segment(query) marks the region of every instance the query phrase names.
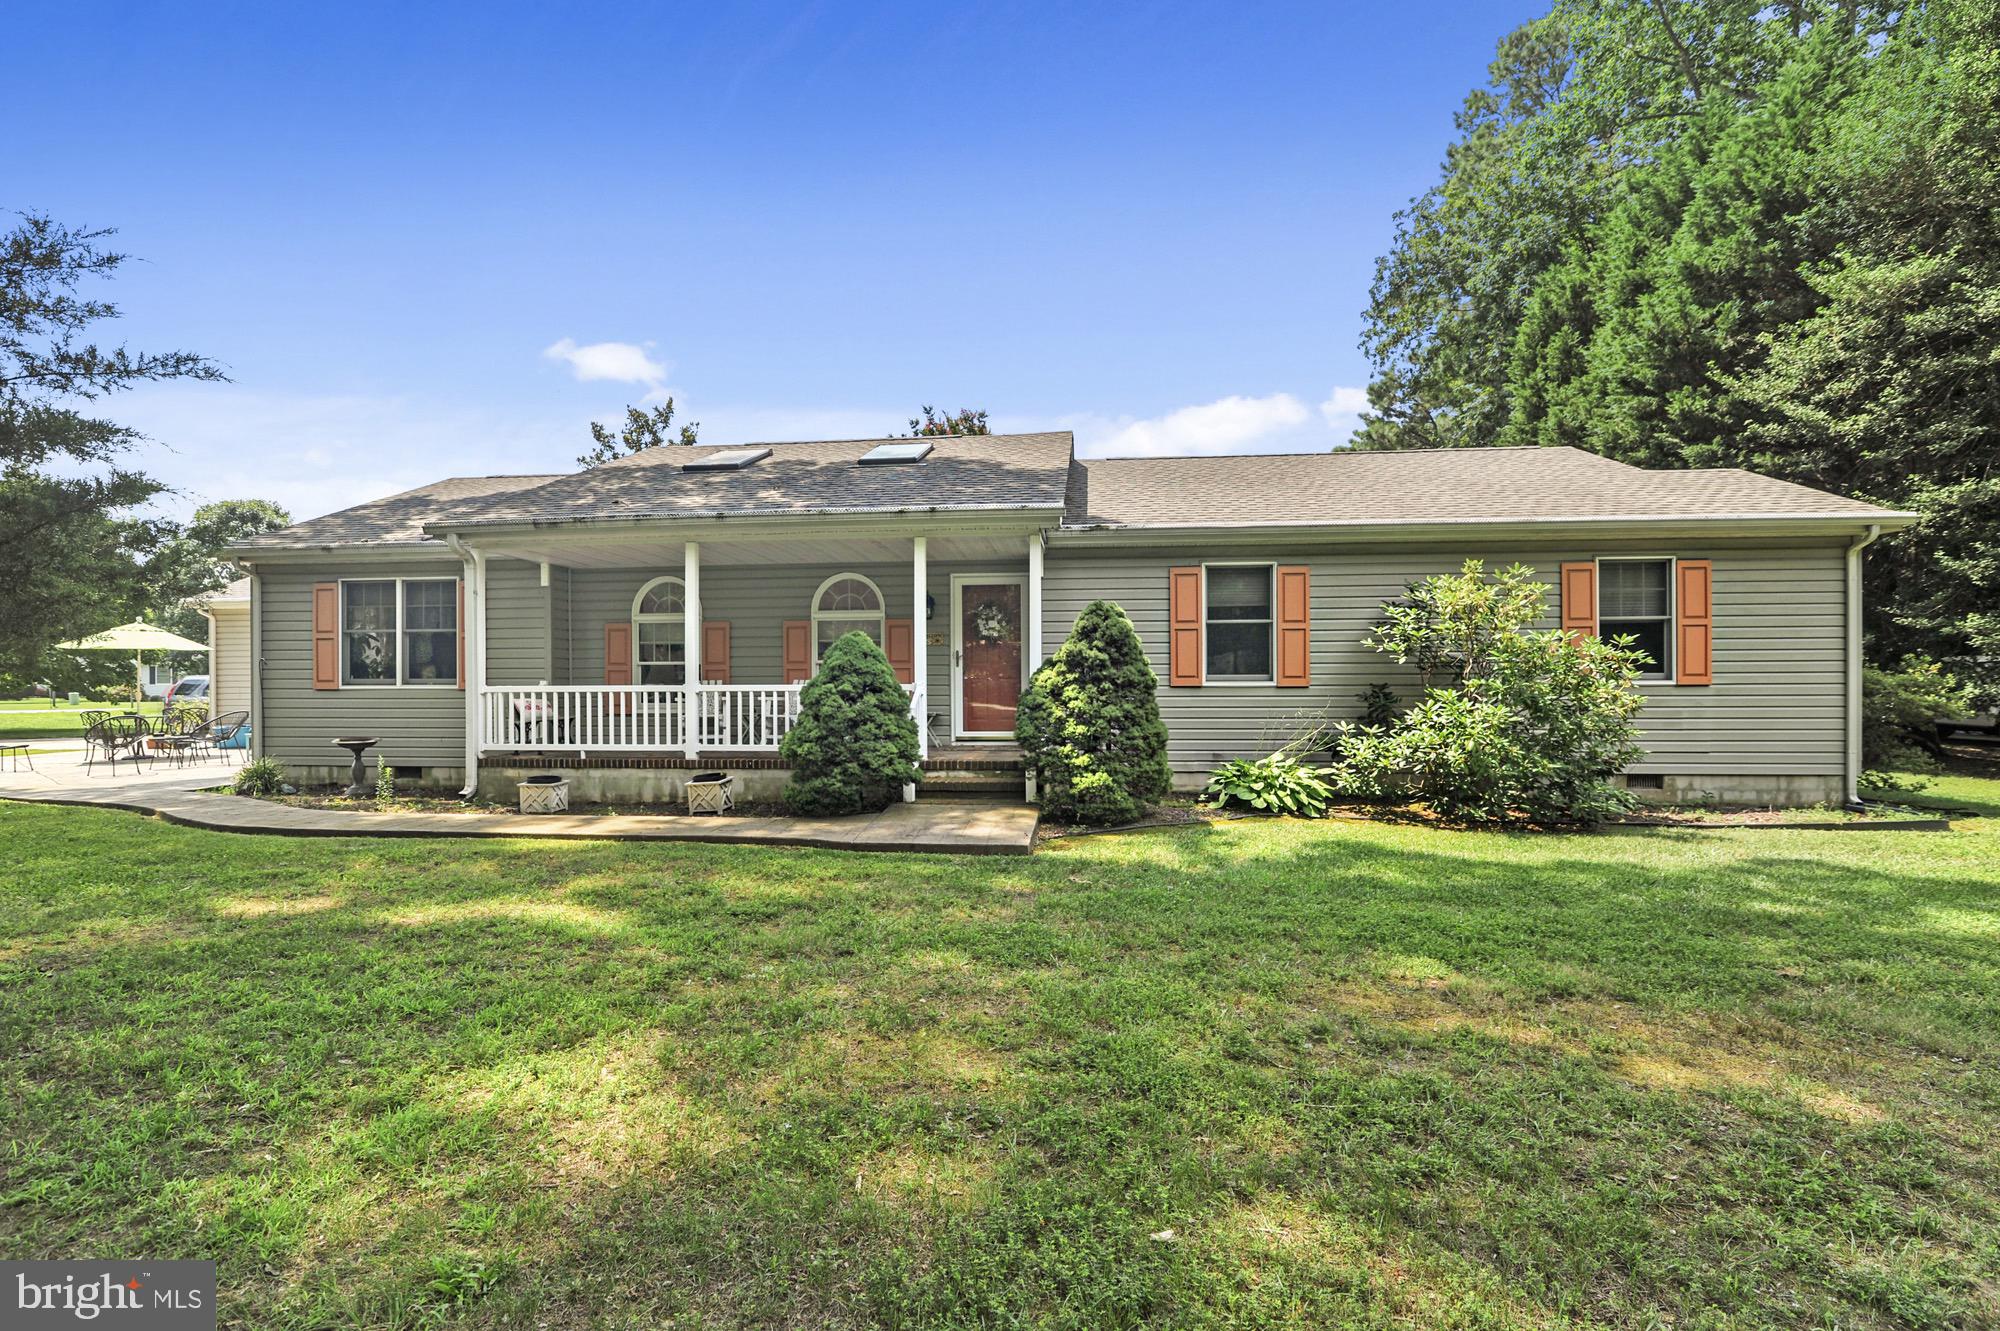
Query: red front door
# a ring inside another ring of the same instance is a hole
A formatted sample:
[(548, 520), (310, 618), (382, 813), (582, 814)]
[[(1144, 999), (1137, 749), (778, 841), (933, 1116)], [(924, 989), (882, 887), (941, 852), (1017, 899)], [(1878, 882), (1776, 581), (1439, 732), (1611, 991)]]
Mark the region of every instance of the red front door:
[(965, 583), (960, 586), (961, 698), (962, 702), (961, 731), (968, 734), (1011, 734), (1015, 727), (1018, 699), (1023, 687), (1023, 643), (1022, 586), (1018, 583)]

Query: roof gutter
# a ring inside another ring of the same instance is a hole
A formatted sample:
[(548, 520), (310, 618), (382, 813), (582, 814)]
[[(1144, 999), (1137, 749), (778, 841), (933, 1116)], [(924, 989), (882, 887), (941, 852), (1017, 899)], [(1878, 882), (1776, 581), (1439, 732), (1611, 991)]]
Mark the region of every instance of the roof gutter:
[(1883, 528), (1880, 524), (1871, 524), (1865, 533), (1850, 544), (1846, 553), (1846, 649), (1846, 805), (1851, 809), (1862, 808), (1859, 786), (1863, 763), (1863, 740), (1862, 587), (1863, 551), (1881, 535)]

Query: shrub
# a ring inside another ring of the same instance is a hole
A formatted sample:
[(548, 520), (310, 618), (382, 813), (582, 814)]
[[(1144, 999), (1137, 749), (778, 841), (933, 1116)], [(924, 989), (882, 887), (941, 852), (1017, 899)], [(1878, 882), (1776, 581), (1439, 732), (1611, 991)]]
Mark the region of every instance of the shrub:
[(379, 803), (393, 801), (397, 793), (397, 784), (393, 767), (386, 762), (386, 757), (378, 754), (378, 765), (375, 796)]
[(1892, 785), (1884, 774), (1893, 770), (1924, 772), (1935, 771), (1943, 751), (1936, 737), (1935, 720), (1964, 718), (1973, 711), (1970, 691), (1935, 661), (1916, 656), (1905, 658), (1896, 671), (1864, 666), (1862, 721), (1863, 766), (1870, 770), (1865, 784), (1881, 788)]
[(285, 770), (275, 759), (264, 757), (249, 762), (237, 771), (232, 788), (237, 795), (257, 797), (267, 797), (278, 793), (285, 780)]
[(1034, 673), (1019, 705), (1016, 733), (1027, 766), (1038, 782), (1043, 812), (1076, 823), (1106, 825), (1130, 821), (1171, 788), (1166, 729), (1160, 718), (1156, 694), (1157, 680), (1129, 618), (1118, 604), (1100, 600), (1087, 605), (1053, 658)]
[(1633, 800), (1609, 778), (1640, 756), (1633, 721), (1643, 701), (1634, 684), (1641, 658), (1628, 641), (1611, 642), (1533, 628), (1545, 607), (1545, 589), (1528, 568), (1516, 565), (1487, 578), (1482, 562), (1470, 559), (1458, 574), (1435, 577), (1413, 587), (1405, 600), (1387, 606), (1372, 645), (1420, 667), (1428, 681), (1424, 698), (1385, 730), (1352, 732), (1333, 777), (1336, 788), (1358, 796), (1411, 796), (1449, 818), (1471, 821), (1591, 822), (1632, 806)]
[(783, 798), (788, 809), (795, 814), (822, 815), (878, 811), (899, 797), (903, 784), (920, 781), (918, 734), (908, 698), (881, 648), (865, 634), (850, 631), (830, 646), (817, 674), (802, 690), (799, 717), (782, 741), (779, 751), (792, 770)]
[(1267, 813), (1278, 813), (1311, 818), (1323, 817), (1335, 792), (1327, 778), (1332, 768), (1309, 766), (1283, 751), (1258, 759), (1228, 761), (1214, 771), (1204, 794), (1217, 806), (1236, 805)]

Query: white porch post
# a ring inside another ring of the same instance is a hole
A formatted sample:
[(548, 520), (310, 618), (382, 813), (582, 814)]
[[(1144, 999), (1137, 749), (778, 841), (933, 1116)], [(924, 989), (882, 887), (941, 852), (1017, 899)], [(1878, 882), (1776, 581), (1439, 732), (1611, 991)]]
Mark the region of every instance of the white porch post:
[[(1025, 638), (1027, 648), (1025, 674), (1030, 677), (1043, 661), (1042, 608), (1042, 587), (1044, 555), (1040, 531), (1030, 535), (1027, 551), (1027, 576), (1024, 613), (1027, 620)], [(1028, 680), (1024, 676), (1022, 682), (1024, 689)]]
[(689, 541), (684, 544), (684, 642), (685, 728), (683, 736), (683, 752), (688, 759), (696, 757), (700, 748), (699, 735), (702, 617), (700, 585), (700, 548), (698, 542)]
[(913, 621), (912, 670), (915, 692), (912, 698), (913, 713), (918, 732), (920, 758), (928, 758), (927, 643), (927, 538), (921, 534), (913, 538)]
[(465, 784), (460, 795), (469, 799), (477, 792), (487, 680), (485, 643), (486, 633), (486, 556), (483, 552), (465, 545), (452, 535), (448, 541), (465, 562), (465, 623), (460, 627), (465, 636)]

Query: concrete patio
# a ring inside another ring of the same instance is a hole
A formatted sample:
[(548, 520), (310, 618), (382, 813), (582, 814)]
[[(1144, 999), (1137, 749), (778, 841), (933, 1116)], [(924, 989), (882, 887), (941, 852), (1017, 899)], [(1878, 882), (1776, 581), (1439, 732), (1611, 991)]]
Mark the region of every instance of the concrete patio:
[(235, 769), (216, 762), (178, 767), (156, 763), (85, 769), (79, 750), (34, 755), (35, 770), (0, 770), (0, 799), (120, 809), (155, 816), (180, 825), (229, 832), (286, 836), (490, 837), (693, 842), (956, 854), (1028, 854), (1032, 847), (1038, 812), (1015, 799), (928, 799), (895, 804), (878, 814), (830, 818), (573, 814), (538, 816), (484, 813), (372, 812), (302, 808), (217, 791), (232, 779)]

